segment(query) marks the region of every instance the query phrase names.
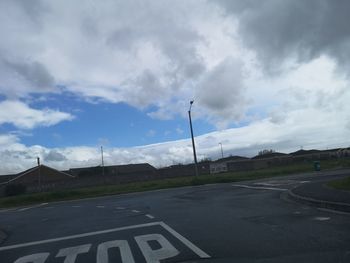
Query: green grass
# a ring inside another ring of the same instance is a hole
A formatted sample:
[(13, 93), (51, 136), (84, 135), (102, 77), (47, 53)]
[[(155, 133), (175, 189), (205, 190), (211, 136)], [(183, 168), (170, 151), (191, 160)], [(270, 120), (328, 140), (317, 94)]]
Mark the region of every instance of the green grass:
[(328, 183), (329, 186), (339, 190), (345, 190), (350, 191), (350, 177), (347, 177), (347, 178), (339, 180), (336, 180)]
[[(180, 187), (184, 186), (199, 185), (214, 183), (224, 183), (258, 179), (292, 174), (304, 172), (312, 172), (313, 170), (312, 162), (307, 163), (302, 163), (283, 166), (266, 169), (244, 172), (232, 172), (223, 174), (211, 175), (202, 175), (197, 178), (195, 176), (187, 177), (180, 177), (169, 179), (158, 180), (143, 182), (130, 183), (117, 185), (100, 186), (70, 190), (66, 190), (51, 192), (47, 192), (21, 195), (17, 196), (0, 198), (0, 207), (12, 207), (29, 205), (47, 202), (70, 200), (93, 197), (145, 191), (160, 189)], [(350, 160), (337, 160), (321, 161), (321, 169), (329, 169), (350, 167)]]

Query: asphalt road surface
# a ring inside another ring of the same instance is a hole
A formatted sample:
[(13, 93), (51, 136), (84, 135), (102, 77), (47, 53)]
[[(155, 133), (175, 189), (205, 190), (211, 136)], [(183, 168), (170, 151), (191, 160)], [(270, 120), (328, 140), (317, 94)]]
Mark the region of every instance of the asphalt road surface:
[(0, 247), (0, 263), (57, 263), (158, 262), (315, 262), (350, 262), (350, 215), (345, 213), (337, 213), (307, 206), (285, 199), (286, 189), (314, 180), (309, 176), (299, 176), (247, 182), (189, 187), (91, 199), (40, 205), (0, 211), (0, 227), (9, 235)]

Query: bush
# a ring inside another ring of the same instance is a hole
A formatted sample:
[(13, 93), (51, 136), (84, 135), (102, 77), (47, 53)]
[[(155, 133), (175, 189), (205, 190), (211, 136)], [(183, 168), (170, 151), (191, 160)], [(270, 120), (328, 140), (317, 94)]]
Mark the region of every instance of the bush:
[(10, 184), (6, 186), (5, 191), (5, 195), (7, 196), (11, 196), (23, 194), (26, 192), (26, 186), (22, 184)]

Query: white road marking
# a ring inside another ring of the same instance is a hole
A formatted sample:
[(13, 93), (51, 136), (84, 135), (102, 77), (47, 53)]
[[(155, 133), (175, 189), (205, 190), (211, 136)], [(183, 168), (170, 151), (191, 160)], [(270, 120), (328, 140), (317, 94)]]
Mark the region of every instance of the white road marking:
[(91, 246), (91, 244), (87, 244), (78, 246), (74, 247), (70, 247), (61, 249), (60, 250), (56, 256), (57, 257), (65, 257), (65, 259), (64, 263), (74, 263), (78, 255), (79, 254), (86, 253), (90, 250)]
[(121, 258), (123, 263), (135, 263), (130, 247), (127, 241), (125, 240), (117, 240), (113, 241), (109, 241), (102, 243), (98, 246), (97, 253), (97, 263), (106, 263), (110, 262), (109, 259), (108, 251), (110, 248), (114, 248), (118, 247), (119, 249)]
[(337, 214), (346, 215), (350, 216), (350, 213), (348, 212), (340, 211), (331, 209), (323, 208), (317, 208), (318, 210), (328, 212)]
[(105, 208), (105, 206), (101, 205), (99, 205), (95, 207), (99, 208)]
[[(160, 261), (161, 260), (174, 257), (178, 255), (180, 253), (163, 235), (157, 234), (147, 234), (149, 235), (136, 236), (135, 239), (144, 257), (148, 263), (159, 263)], [(160, 243), (161, 248), (157, 249), (152, 249), (149, 243), (151, 241), (156, 241), (159, 245)]]
[(116, 207), (116, 209), (120, 210), (124, 210), (126, 208), (124, 207)]
[(309, 183), (311, 181), (299, 181), (299, 183), (304, 184), (305, 183)]
[(49, 203), (40, 203), (42, 204), (32, 206), (19, 209), (16, 211), (24, 211), (34, 208), (36, 208), (47, 205)]
[(155, 217), (149, 214), (144, 215), (150, 219), (154, 219)]
[(330, 220), (330, 217), (315, 217), (312, 219), (320, 221), (325, 221)]
[(0, 251), (5, 251), (7, 250), (19, 248), (43, 244), (55, 242), (67, 240), (92, 236), (101, 234), (105, 234), (119, 231), (126, 230), (141, 228), (155, 226), (161, 226), (185, 245), (201, 258), (210, 258), (210, 256), (198, 247), (188, 240), (162, 221), (154, 222), (136, 225), (122, 227), (110, 229), (86, 233), (74, 235), (62, 237), (43, 240), (37, 241), (18, 244), (0, 247)]
[(132, 212), (136, 213), (140, 213), (140, 211), (138, 210), (132, 210)]
[(296, 211), (292, 214), (301, 214), (301, 212), (300, 211)]
[(35, 263), (44, 263), (48, 257), (49, 257), (50, 253), (37, 253), (39, 254), (34, 254), (22, 257), (16, 260), (14, 263), (26, 263), (30, 262)]
[(163, 222), (159, 222), (160, 225), (173, 235), (183, 243), (201, 258), (210, 258), (210, 256), (187, 239), (181, 235), (169, 226)]
[(270, 187), (259, 187), (253, 186), (243, 185), (237, 184), (233, 184), (232, 186), (245, 188), (259, 190), (268, 190), (283, 191), (287, 191), (289, 190), (284, 188)]

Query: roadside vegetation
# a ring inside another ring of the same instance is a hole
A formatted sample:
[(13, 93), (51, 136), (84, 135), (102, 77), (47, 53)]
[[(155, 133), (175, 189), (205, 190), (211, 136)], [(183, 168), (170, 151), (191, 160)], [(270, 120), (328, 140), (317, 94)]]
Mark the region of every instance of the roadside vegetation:
[[(294, 164), (259, 170), (240, 172), (231, 172), (212, 175), (201, 175), (197, 177), (193, 176), (185, 177), (179, 177), (168, 179), (156, 180), (123, 184), (115, 185), (100, 186), (85, 188), (48, 192), (29, 194), (0, 198), (0, 207), (4, 208), (29, 205), (57, 201), (70, 200), (93, 197), (146, 191), (160, 189), (216, 183), (225, 183), (259, 179), (293, 174), (305, 172), (314, 172), (313, 162), (303, 162), (305, 163)], [(350, 168), (350, 159), (343, 159), (341, 160), (329, 160), (321, 162), (321, 170), (343, 168)], [(346, 182), (338, 183), (334, 182), (335, 188), (340, 187), (348, 187), (339, 189), (350, 189), (350, 177)]]
[(333, 181), (328, 183), (328, 186), (332, 187), (339, 190), (345, 190), (350, 191), (350, 177), (347, 177), (347, 178), (339, 180)]

